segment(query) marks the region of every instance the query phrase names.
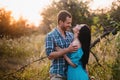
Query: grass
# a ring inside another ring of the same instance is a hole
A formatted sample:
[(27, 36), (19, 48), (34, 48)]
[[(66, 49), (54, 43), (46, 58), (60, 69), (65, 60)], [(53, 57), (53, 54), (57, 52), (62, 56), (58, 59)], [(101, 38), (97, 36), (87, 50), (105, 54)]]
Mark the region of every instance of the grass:
[[(12, 75), (8, 76), (5, 78), (2, 76), (15, 71), (25, 65), (31, 62), (40, 58), (41, 57), (45, 56), (44, 47), (44, 43), (45, 35), (32, 35), (29, 37), (23, 37), (16, 39), (5, 39), (7, 38), (0, 39), (0, 65), (0, 79), (3, 80), (49, 80), (49, 73), (50, 61), (46, 58), (40, 61), (35, 62), (32, 64), (31, 64), (21, 71), (17, 72)], [(111, 34), (104, 39), (101, 40), (95, 47), (91, 49), (98, 58), (99, 59), (99, 63), (103, 66), (98, 65), (93, 55), (91, 53), (90, 55), (89, 66), (88, 64), (89, 75), (95, 77), (95, 80), (120, 80), (119, 77), (120, 68), (119, 64), (120, 62), (119, 58), (120, 58), (119, 54), (120, 46), (120, 31), (118, 34), (114, 36)]]
[[(94, 76), (95, 78), (95, 80), (120, 80), (116, 78), (120, 77), (117, 75), (113, 75), (114, 73), (114, 68), (116, 68), (114, 65), (115, 62), (116, 64), (116, 60), (118, 57), (118, 55), (120, 59), (118, 47), (120, 48), (120, 45), (117, 44), (120, 44), (119, 40), (117, 39), (120, 39), (120, 33), (118, 33), (118, 34), (114, 36), (115, 35), (110, 34), (110, 35), (103, 39), (93, 48), (92, 47), (92, 52), (94, 52), (94, 53), (98, 58), (99, 62), (101, 65), (101, 66), (97, 64), (97, 63), (94, 58), (92, 54), (90, 57), (88, 69), (89, 67), (89, 70), (90, 76)], [(118, 66), (120, 67), (118, 63), (117, 62), (117, 66)], [(119, 71), (119, 68), (116, 70)]]

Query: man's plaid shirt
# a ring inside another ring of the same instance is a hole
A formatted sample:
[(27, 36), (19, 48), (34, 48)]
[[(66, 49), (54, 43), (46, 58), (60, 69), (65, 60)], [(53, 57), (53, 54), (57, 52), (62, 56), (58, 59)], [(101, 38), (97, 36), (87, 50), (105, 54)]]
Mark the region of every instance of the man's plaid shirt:
[[(73, 34), (70, 32), (66, 31), (66, 36), (64, 39), (58, 29), (57, 28), (55, 29), (51, 32), (47, 34), (45, 42), (46, 53), (48, 57), (50, 53), (55, 51), (55, 47), (56, 45), (60, 47), (61, 48), (67, 48), (73, 40)], [(50, 71), (51, 74), (58, 74), (62, 76), (66, 76), (66, 71), (67, 67), (66, 62), (63, 57), (61, 57), (57, 59), (53, 59), (51, 62)]]

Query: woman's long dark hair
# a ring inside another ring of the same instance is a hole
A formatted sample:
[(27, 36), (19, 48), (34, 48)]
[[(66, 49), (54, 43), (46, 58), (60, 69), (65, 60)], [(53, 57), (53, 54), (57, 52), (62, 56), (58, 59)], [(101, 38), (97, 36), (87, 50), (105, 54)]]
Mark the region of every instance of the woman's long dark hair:
[(86, 69), (86, 64), (88, 63), (90, 50), (91, 37), (91, 33), (90, 28), (86, 25), (82, 25), (84, 26), (80, 29), (79, 33), (78, 38), (80, 41), (82, 46), (83, 54), (82, 59), (81, 57), (82, 64), (84, 69)]

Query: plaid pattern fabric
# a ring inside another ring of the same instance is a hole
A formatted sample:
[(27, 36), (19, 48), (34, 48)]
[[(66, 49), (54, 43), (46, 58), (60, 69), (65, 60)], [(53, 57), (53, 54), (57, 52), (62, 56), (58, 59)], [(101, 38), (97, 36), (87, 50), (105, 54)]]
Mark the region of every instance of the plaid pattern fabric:
[[(59, 46), (61, 48), (67, 48), (73, 40), (73, 34), (71, 32), (67, 32), (66, 30), (66, 38), (63, 38), (57, 28), (52, 31), (53, 32), (48, 33), (48, 35), (46, 37), (45, 44), (46, 50), (46, 54), (49, 56), (50, 53), (55, 51), (55, 46)], [(54, 58), (51, 62), (50, 71), (51, 74), (60, 74), (62, 76), (66, 76), (65, 72), (67, 67), (66, 64), (66, 62), (62, 56), (61, 58), (55, 59)]]

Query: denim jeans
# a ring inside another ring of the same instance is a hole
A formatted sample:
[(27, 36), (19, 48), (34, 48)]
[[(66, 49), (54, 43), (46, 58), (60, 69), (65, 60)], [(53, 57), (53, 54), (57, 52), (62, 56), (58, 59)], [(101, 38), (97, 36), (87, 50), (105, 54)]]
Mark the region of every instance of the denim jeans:
[(56, 74), (50, 74), (50, 80), (68, 80), (66, 78), (61, 76), (62, 75)]

